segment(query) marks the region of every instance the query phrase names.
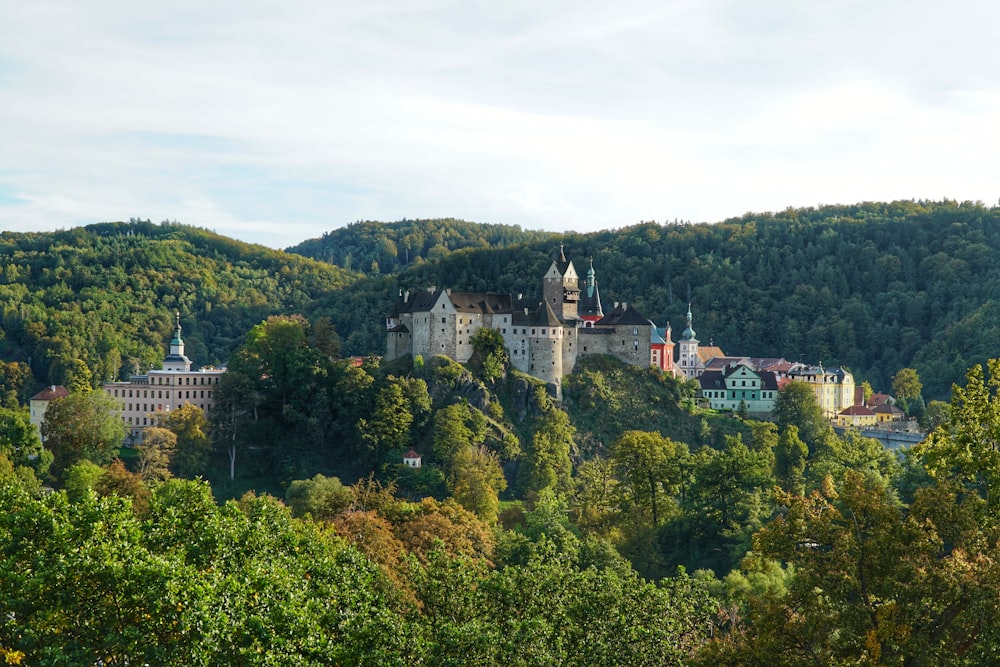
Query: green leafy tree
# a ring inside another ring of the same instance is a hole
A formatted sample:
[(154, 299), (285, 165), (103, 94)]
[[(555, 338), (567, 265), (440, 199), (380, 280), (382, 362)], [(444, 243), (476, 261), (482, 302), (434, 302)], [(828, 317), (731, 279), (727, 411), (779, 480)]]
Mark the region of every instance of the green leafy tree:
[(800, 494), (804, 493), (804, 474), (809, 453), (806, 445), (798, 436), (798, 429), (795, 425), (789, 424), (782, 429), (775, 452), (775, 476), (782, 489), (789, 493)]
[(360, 436), (374, 460), (379, 460), (389, 449), (405, 449), (409, 444), (411, 435), (410, 430), (413, 420), (413, 415), (409, 408), (409, 404), (398, 382), (390, 382), (377, 393), (375, 401), (374, 410), (370, 417), (360, 419), (357, 426)]
[(839, 489), (831, 483), (806, 497), (781, 494), (780, 501), (788, 508), (754, 538), (754, 551), (764, 558), (746, 562), (755, 571), (775, 558), (795, 567), (786, 589), (772, 588), (751, 601), (744, 627), (713, 642), (701, 653), (695, 665), (795, 665), (804, 664), (963, 665), (984, 664), (995, 647), (989, 632), (998, 611), (993, 603), (999, 571), (995, 541), (982, 541), (973, 519), (975, 502), (962, 501), (947, 485), (923, 490), (910, 510), (899, 505), (890, 489), (875, 477), (848, 470)]
[(28, 410), (20, 407), (0, 407), (0, 454), (4, 455), (16, 466), (25, 466), (34, 470), (38, 476), (44, 477), (47, 473), (52, 460), (52, 453), (43, 448), (37, 429), (30, 421), (30, 414)]
[(663, 515), (664, 506), (672, 502), (674, 492), (681, 482), (681, 459), (686, 452), (686, 448), (655, 432), (635, 431), (626, 431), (612, 444), (611, 455), (620, 473), (622, 481), (627, 485), (634, 507), (648, 513), (652, 527), (658, 526)]
[(184, 405), (168, 413), (157, 415), (162, 426), (170, 430), (176, 437), (176, 446), (172, 462), (172, 469), (178, 476), (192, 478), (205, 472), (207, 467), (212, 447), (211, 439), (208, 434), (208, 422), (202, 409), (190, 403)]
[(26, 363), (15, 361), (8, 362), (0, 360), (0, 405), (7, 408), (16, 408), (28, 402), (28, 397), (27, 393), (31, 385), (32, 375), (30, 366)]
[(826, 419), (810, 385), (801, 381), (792, 381), (778, 392), (775, 409), (776, 420), (780, 430), (792, 424), (797, 427), (799, 436), (808, 446), (811, 453), (816, 451), (833, 432)]
[(113, 459), (124, 441), (125, 427), (118, 413), (118, 402), (104, 392), (91, 392), (84, 394), (74, 394), (52, 400), (49, 404), (40, 430), (46, 446), (54, 453), (53, 473), (59, 477), (69, 466), (84, 458), (100, 465), (108, 463)]
[(569, 491), (571, 471), (570, 453), (574, 446), (573, 438), (576, 433), (566, 413), (558, 409), (553, 409), (546, 412), (537, 420), (530, 444), (522, 460), (522, 489), (529, 494), (534, 494), (546, 488), (550, 488), (560, 494)]
[(483, 447), (466, 447), (458, 452), (452, 462), (451, 473), (448, 480), (454, 499), (462, 506), (475, 514), (485, 522), (491, 524), (497, 521), (499, 510), (499, 499), (498, 494), (506, 488), (507, 484), (496, 455)]
[(995, 513), (1000, 502), (1000, 390), (1000, 359), (992, 359), (987, 362), (989, 377), (985, 377), (983, 367), (978, 365), (968, 369), (965, 387), (953, 386), (949, 421), (947, 427), (937, 429), (915, 449), (923, 456), (929, 473), (937, 479), (954, 479), (985, 500), (990, 511)]
[(927, 405), (920, 422), (922, 428), (929, 432), (934, 430), (948, 422), (950, 408), (948, 403), (943, 401), (931, 400)]
[(104, 472), (104, 468), (85, 459), (74, 464), (67, 470), (63, 487), (69, 500), (73, 502), (81, 500), (89, 491), (94, 489), (99, 479)]
[(172, 476), (170, 471), (172, 460), (176, 450), (177, 442), (177, 436), (170, 430), (160, 427), (148, 427), (143, 434), (143, 440), (137, 448), (139, 453), (138, 460), (138, 474), (146, 483), (153, 483), (164, 480)]
[(350, 507), (354, 499), (351, 488), (343, 485), (338, 477), (326, 477), (320, 473), (308, 480), (296, 480), (291, 482), (286, 490), (285, 501), (292, 509), (294, 515), (299, 516), (309, 514), (317, 519), (331, 520), (343, 511)]
[(476, 418), (476, 411), (464, 402), (449, 405), (435, 412), (433, 422), (433, 436), (432, 444), (435, 457), (446, 471), (450, 470), (453, 461), (460, 452), (469, 447), (476, 447), (484, 442), (484, 434), (479, 422)]
[(485, 382), (489, 383), (503, 377), (509, 364), (509, 359), (501, 332), (493, 328), (482, 327), (472, 337), (471, 341), (473, 348), (473, 357), (470, 362), (474, 368), (478, 368), (480, 375)]
[(923, 388), (916, 370), (912, 368), (903, 368), (894, 375), (892, 381), (892, 390), (896, 398), (907, 403), (921, 396), (922, 388)]

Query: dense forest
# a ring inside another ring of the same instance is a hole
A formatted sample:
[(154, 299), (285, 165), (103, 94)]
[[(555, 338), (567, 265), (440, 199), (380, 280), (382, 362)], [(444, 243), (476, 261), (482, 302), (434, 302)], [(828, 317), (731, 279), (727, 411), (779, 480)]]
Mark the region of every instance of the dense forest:
[[(46, 457), (24, 410), (8, 397), (0, 412), (0, 652), (9, 664), (130, 664), (669, 665), (991, 665), (1000, 649), (1000, 519), (1000, 468), (993, 453), (1000, 421), (1000, 359), (969, 370), (942, 423), (925, 443), (899, 454), (857, 434), (835, 435), (807, 386), (794, 382), (781, 391), (775, 422), (746, 421), (697, 409), (691, 383), (598, 356), (587, 360), (566, 390), (566, 411), (555, 405), (543, 385), (510, 369), (498, 336), (478, 335), (475, 356), (466, 367), (444, 357), (356, 364), (337, 358), (329, 337), (300, 316), (273, 316), (253, 328), (237, 348), (209, 420), (196, 409), (177, 409), (133, 451), (119, 450), (124, 429), (101, 391), (75, 393), (51, 403), (44, 425)], [(411, 446), (424, 453), (422, 468), (401, 466), (400, 453)], [(236, 491), (239, 484), (268, 479), (273, 494)], [(352, 468), (368, 475), (342, 482)]]
[[(52, 234), (0, 234), (0, 359), (0, 658), (11, 664), (201, 664), (974, 665), (995, 663), (1000, 650), (1000, 466), (995, 455), (1000, 419), (1000, 361), (993, 361), (997, 278), (987, 257), (999, 247), (1000, 211), (973, 204), (900, 202), (753, 215), (712, 226), (643, 224), (616, 232), (564, 235), (486, 251), (470, 247), (412, 261), (396, 274), (371, 276), (171, 223), (109, 223)], [(385, 313), (399, 288), (449, 287), (535, 293), (558, 242), (572, 258), (593, 257), (605, 301), (628, 300), (649, 316), (681, 328), (690, 297), (699, 337), (734, 352), (843, 363), (881, 390), (907, 365), (912, 398), (952, 396), (935, 407), (930, 438), (898, 453), (855, 433), (835, 434), (806, 385), (793, 382), (781, 391), (773, 423), (699, 408), (694, 383), (597, 355), (581, 359), (557, 403), (542, 382), (511, 369), (500, 334), (482, 330), (466, 365), (444, 357), (379, 360)], [(162, 416), (138, 447), (122, 448), (124, 428), (98, 383), (162, 360), (175, 312), (180, 312), (188, 354), (201, 363), (227, 363), (211, 415), (189, 405)], [(25, 399), (42, 383), (64, 383), (72, 393), (51, 403), (39, 437), (29, 422)], [(410, 448), (423, 458), (419, 469), (402, 464)]]
[(71, 385), (77, 382), (93, 385), (153, 367), (162, 360), (178, 311), (183, 321), (188, 354), (200, 364), (222, 364), (252, 326), (271, 314), (303, 311), (324, 292), (349, 284), (356, 276), (330, 265), (239, 242), (197, 228), (169, 223), (155, 224), (134, 219), (127, 223), (108, 223), (50, 233), (0, 233), (0, 358), (29, 363), (36, 383)]
[(727, 353), (754, 356), (783, 356), (791, 360), (847, 366), (859, 381), (868, 380), (877, 390), (888, 391), (892, 375), (903, 367), (914, 367), (925, 380), (925, 396), (943, 399), (969, 366), (986, 361), (1000, 346), (1000, 266), (992, 259), (1000, 249), (1000, 210), (976, 203), (903, 201), (789, 210), (771, 214), (751, 214), (710, 225), (645, 223), (615, 231), (567, 235), (518, 247), (489, 250), (468, 249), (404, 268), (398, 275), (362, 280), (319, 305), (340, 330), (354, 332), (366, 326), (368, 334), (346, 341), (345, 351), (354, 355), (380, 351), (363, 343), (380, 338), (381, 321), (359, 315), (371, 309), (386, 313), (399, 289), (420, 290), (433, 285), (461, 290), (538, 294), (541, 279), (560, 243), (579, 269), (592, 256), (604, 302), (627, 301), (660, 326), (670, 321), (676, 334), (684, 329), (688, 301), (692, 304), (698, 339), (718, 345)]
[[(659, 325), (669, 322), (679, 332), (690, 301), (699, 338), (732, 353), (845, 366), (877, 390), (888, 391), (891, 377), (902, 367), (915, 367), (924, 381), (925, 397), (943, 399), (969, 366), (986, 361), (1000, 345), (1000, 269), (992, 259), (1000, 247), (1000, 210), (973, 203), (904, 201), (790, 210), (773, 214), (752, 214), (713, 225), (645, 223), (615, 231), (558, 235), (448, 220), (356, 224), (297, 246), (315, 257), (345, 265), (347, 254), (366, 264), (364, 275), (295, 255), (240, 243), (199, 229), (176, 224), (108, 223), (54, 233), (0, 235), (0, 306), (3, 310), (1, 353), (8, 360), (29, 361), (37, 382), (67, 384), (74, 373), (90, 373), (92, 383), (159, 362), (175, 311), (180, 311), (192, 358), (201, 363), (224, 363), (245, 332), (270, 314), (300, 313), (314, 321), (327, 316), (338, 334), (344, 354), (366, 356), (384, 351), (383, 319), (400, 289), (421, 290), (433, 285), (465, 290), (534, 294), (559, 242), (579, 266), (593, 257), (604, 302), (628, 301)], [(371, 262), (379, 263), (378, 275), (371, 275)]]
[(425, 260), (441, 259), (456, 250), (471, 248), (490, 249), (503, 248), (548, 240), (556, 235), (549, 232), (526, 230), (514, 225), (473, 223), (449, 218), (409, 220), (387, 223), (371, 221), (359, 221), (325, 233), (321, 238), (307, 240), (286, 251), (331, 263), (344, 268), (372, 275), (396, 273), (407, 266)]

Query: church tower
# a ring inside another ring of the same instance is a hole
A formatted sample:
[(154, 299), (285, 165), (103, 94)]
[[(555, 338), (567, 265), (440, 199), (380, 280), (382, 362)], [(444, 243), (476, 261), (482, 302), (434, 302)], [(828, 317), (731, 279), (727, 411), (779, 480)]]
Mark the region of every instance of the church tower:
[(560, 320), (564, 322), (576, 320), (578, 316), (578, 305), (580, 298), (579, 279), (572, 262), (566, 259), (562, 244), (558, 254), (543, 278), (543, 296), (545, 303), (549, 305)]
[(683, 373), (685, 377), (690, 378), (697, 377), (701, 371), (701, 361), (698, 352), (699, 342), (693, 329), (692, 324), (692, 314), (690, 304), (687, 313), (687, 325), (678, 343), (679, 353), (679, 358), (677, 366)]
[(164, 358), (163, 367), (163, 371), (171, 371), (190, 372), (191, 368), (191, 360), (184, 355), (184, 344), (181, 335), (181, 328), (178, 311), (176, 315), (176, 326), (174, 338), (170, 342), (169, 354)]

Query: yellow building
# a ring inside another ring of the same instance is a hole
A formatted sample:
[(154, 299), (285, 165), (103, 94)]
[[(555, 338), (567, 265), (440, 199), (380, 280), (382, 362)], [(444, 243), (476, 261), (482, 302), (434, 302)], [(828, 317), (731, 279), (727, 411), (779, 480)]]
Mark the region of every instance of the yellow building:
[(863, 405), (855, 405), (847, 408), (839, 413), (836, 421), (838, 425), (847, 427), (862, 428), (871, 427), (875, 426), (878, 420), (875, 412)]
[(854, 404), (855, 384), (852, 374), (844, 369), (836, 367), (825, 369), (821, 364), (817, 366), (801, 366), (794, 368), (788, 372), (788, 379), (805, 382), (810, 385), (819, 405), (827, 419), (835, 421), (840, 413)]
[(189, 403), (202, 409), (207, 418), (215, 404), (215, 389), (225, 369), (206, 368), (191, 370), (192, 361), (185, 356), (178, 315), (175, 335), (170, 344), (170, 352), (164, 360), (162, 370), (152, 370), (143, 375), (133, 375), (128, 381), (104, 383), (103, 390), (118, 401), (131, 444), (141, 442), (145, 428), (156, 425), (156, 414), (167, 413)]

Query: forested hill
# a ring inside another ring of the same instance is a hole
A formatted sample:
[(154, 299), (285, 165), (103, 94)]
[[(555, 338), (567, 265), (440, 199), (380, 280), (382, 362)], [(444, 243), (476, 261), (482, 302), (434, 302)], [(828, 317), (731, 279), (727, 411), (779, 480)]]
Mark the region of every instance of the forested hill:
[(288, 249), (288, 252), (325, 261), (344, 268), (374, 275), (394, 273), (422, 259), (439, 259), (456, 250), (468, 248), (501, 248), (547, 240), (555, 235), (549, 232), (525, 230), (515, 225), (474, 223), (449, 218), (439, 219), (404, 220), (388, 223), (360, 221), (326, 233), (320, 238), (308, 240)]
[[(698, 339), (721, 347), (725, 352), (845, 365), (860, 379), (886, 391), (893, 373), (906, 366), (918, 369), (926, 398), (943, 398), (969, 367), (1000, 352), (1000, 208), (946, 201), (877, 203), (788, 210), (773, 214), (751, 214), (712, 225), (664, 225), (645, 223), (616, 231), (560, 235), (454, 221), (406, 221), (398, 223), (358, 223), (323, 238), (344, 240), (337, 247), (351, 253), (353, 266), (363, 259), (368, 277), (300, 256), (237, 242), (199, 229), (173, 224), (107, 223), (62, 232), (0, 235), (0, 307), (3, 311), (0, 358), (31, 361), (37, 381), (64, 383), (68, 375), (89, 370), (96, 381), (113, 375), (113, 368), (155, 363), (162, 357), (176, 310), (180, 310), (189, 356), (201, 363), (222, 362), (250, 328), (271, 313), (300, 313), (313, 320), (329, 316), (341, 337), (345, 354), (381, 354), (384, 349), (384, 318), (400, 289), (418, 290), (433, 286), (539, 295), (541, 278), (561, 242), (581, 273), (592, 256), (605, 306), (627, 300), (660, 326), (668, 320), (679, 338), (690, 299)], [(394, 273), (370, 275), (372, 261), (386, 272), (410, 252), (409, 264)], [(465, 237), (474, 247), (452, 250)]]
[[(932, 398), (946, 397), (952, 383), (961, 381), (967, 368), (1000, 353), (1000, 262), (1000, 209), (971, 203), (902, 201), (788, 210), (772, 214), (750, 214), (711, 225), (664, 225), (646, 223), (616, 231), (566, 235), (524, 246), (495, 250), (465, 250), (406, 268), (393, 279), (362, 280), (322, 309), (338, 323), (353, 321), (356, 334), (346, 349), (353, 353), (379, 352), (381, 319), (361, 316), (358, 309), (387, 312), (400, 287), (414, 290), (433, 285), (463, 290), (540, 293), (540, 279), (560, 241), (580, 272), (592, 256), (604, 304), (627, 300), (660, 326), (669, 319), (676, 339), (684, 328), (688, 300), (692, 304), (695, 331), (703, 344), (712, 342), (731, 354), (774, 356), (830, 365), (843, 364), (879, 389), (888, 390), (891, 376), (902, 367), (915, 367), (924, 383), (924, 395)], [(368, 339), (376, 342), (371, 350), (357, 347)]]
[(89, 377), (93, 383), (117, 376), (119, 369), (147, 368), (162, 359), (174, 325), (174, 311), (180, 312), (187, 355), (200, 364), (223, 362), (236, 344), (242, 342), (248, 330), (270, 314), (307, 311), (314, 299), (329, 290), (346, 286), (357, 276), (324, 263), (233, 240), (207, 231), (182, 225), (133, 220), (127, 223), (102, 223), (60, 232), (0, 234), (0, 359), (30, 361), (37, 382), (68, 384)]

